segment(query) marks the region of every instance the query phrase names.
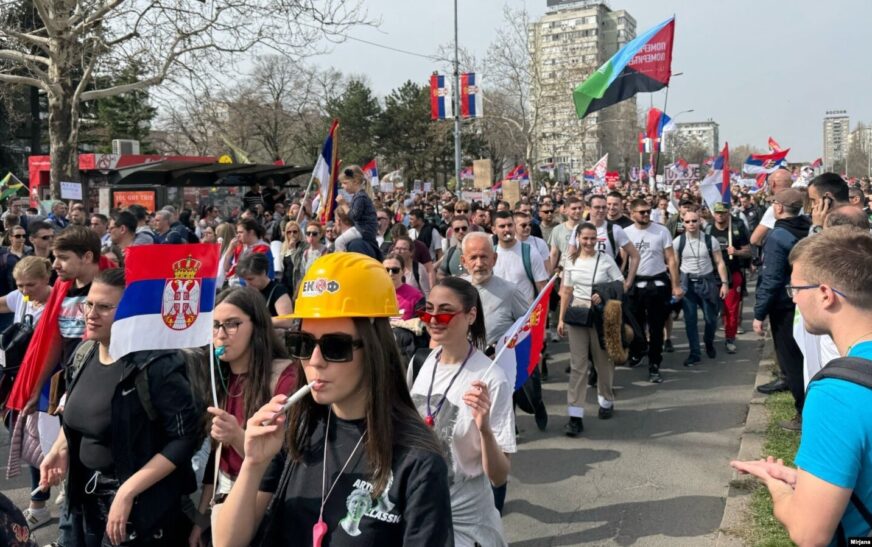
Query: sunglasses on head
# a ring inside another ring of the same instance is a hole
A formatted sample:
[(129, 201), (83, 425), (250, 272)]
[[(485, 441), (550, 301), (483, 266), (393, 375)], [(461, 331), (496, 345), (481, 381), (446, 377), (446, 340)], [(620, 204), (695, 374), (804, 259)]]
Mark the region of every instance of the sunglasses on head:
[(418, 318), (422, 320), (425, 324), (429, 324), (434, 320), (439, 325), (447, 325), (452, 321), (454, 317), (464, 312), (461, 311), (446, 313), (437, 313), (435, 314), (422, 310), (417, 313)]
[(343, 333), (332, 333), (324, 335), (316, 339), (312, 334), (304, 332), (292, 332), (287, 334), (286, 341), (289, 352), (292, 357), (303, 360), (307, 360), (311, 358), (316, 346), (320, 348), (323, 359), (328, 362), (351, 362), (354, 350), (363, 346), (363, 341), (359, 339), (354, 339), (351, 335)]

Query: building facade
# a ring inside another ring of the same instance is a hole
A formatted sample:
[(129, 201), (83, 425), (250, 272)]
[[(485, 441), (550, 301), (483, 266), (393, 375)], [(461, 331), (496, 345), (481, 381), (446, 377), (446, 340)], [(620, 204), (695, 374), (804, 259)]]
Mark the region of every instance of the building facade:
[(536, 111), (536, 147), (534, 154), (537, 163), (552, 162), (579, 177), (584, 169), (589, 169), (604, 153), (610, 153), (610, 169), (625, 169), (636, 163), (625, 150), (632, 150), (639, 125), (634, 98), (594, 113), (581, 120), (577, 118), (572, 98), (573, 89), (587, 78), (622, 47), (636, 36), (636, 21), (626, 10), (613, 11), (603, 0), (547, 0), (548, 12), (529, 27), (529, 36), (533, 70), (532, 92), (533, 106)]
[(823, 121), (823, 166), (825, 170), (829, 171), (833, 170), (836, 163), (843, 162), (846, 158), (849, 144), (850, 120), (846, 110), (831, 110), (826, 112), (826, 115)]
[(694, 162), (698, 159), (693, 156), (701, 151), (706, 158), (715, 156), (720, 152), (719, 131), (719, 124), (710, 119), (703, 122), (697, 122), (675, 123), (675, 131), (669, 133), (667, 144), (672, 146), (672, 153), (679, 157), (683, 157), (689, 161)]

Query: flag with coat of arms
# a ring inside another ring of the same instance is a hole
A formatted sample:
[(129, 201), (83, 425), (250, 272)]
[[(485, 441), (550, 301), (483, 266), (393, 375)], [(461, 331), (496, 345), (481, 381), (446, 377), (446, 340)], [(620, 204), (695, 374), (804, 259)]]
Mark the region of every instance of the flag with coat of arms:
[(132, 352), (146, 350), (191, 348), (207, 345), (212, 341), (212, 320), (216, 291), (216, 281), (219, 258), (219, 244), (185, 244), (181, 245), (146, 245), (129, 247), (125, 253), (125, 273), (126, 287), (117, 309), (111, 329), (110, 354), (116, 360)]
[(545, 342), (545, 329), (547, 318), (550, 295), (556, 279), (555, 274), (539, 293), (526, 313), (514, 323), (498, 343), (496, 348), (495, 365), (500, 367), (505, 373), (510, 385), (514, 385), (514, 390), (520, 389), (538, 365)]

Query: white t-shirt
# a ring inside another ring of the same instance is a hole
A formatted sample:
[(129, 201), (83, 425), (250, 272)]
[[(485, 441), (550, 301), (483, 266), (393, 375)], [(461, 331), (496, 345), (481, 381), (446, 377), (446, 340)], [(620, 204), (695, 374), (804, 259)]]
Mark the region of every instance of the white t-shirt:
[(812, 377), (832, 360), (841, 356), (831, 337), (827, 335), (812, 335), (805, 328), (803, 319), (798, 308), (795, 311), (793, 332), (794, 338), (804, 357), (804, 385), (806, 389)]
[[(512, 248), (505, 248), (500, 245), (496, 246), (497, 258), (493, 274), (517, 286), (527, 304), (532, 303), (535, 295), (534, 285), (530, 281), (524, 266), (522, 254), (522, 242), (516, 241)], [(536, 282), (547, 281), (548, 275), (544, 267), (544, 258), (531, 246), (530, 251), (530, 259), (533, 278)]]
[(639, 229), (635, 225), (625, 228), (624, 232), (640, 253), (640, 262), (637, 272), (637, 276), (655, 276), (666, 272), (665, 250), (673, 247), (673, 241), (670, 232), (662, 225), (651, 223), (644, 229)]
[[(717, 238), (711, 236), (712, 254), (711, 258), (705, 242), (705, 234), (699, 232), (696, 238), (690, 237), (685, 231), (685, 244), (682, 255), (680, 258), (680, 271), (690, 275), (708, 275), (714, 271), (714, 254), (721, 252), (721, 247)], [(673, 246), (677, 254), (680, 244), (681, 236), (673, 239)]]
[[(24, 297), (17, 288), (5, 295), (7, 307), (14, 312), (14, 321), (20, 322), (24, 316), (28, 314), (32, 316), (34, 327), (39, 320), (45, 308), (44, 304), (37, 304), (32, 301), (25, 302)], [(5, 357), (5, 353), (0, 349), (0, 364), (5, 366), (6, 362)]]
[(607, 221), (604, 221), (601, 225), (597, 227), (597, 234), (598, 250), (602, 253), (604, 253), (611, 257), (615, 257), (621, 248), (622, 248), (630, 241), (622, 227), (617, 224), (612, 224), (612, 233), (615, 243), (618, 249), (613, 249), (608, 237)]
[[(456, 545), (471, 547), (475, 544), (501, 546), (506, 544), (502, 536), (502, 527), (499, 514), (494, 507), (491, 486), (482, 466), (481, 438), (470, 409), (462, 399), (473, 380), (481, 379), (487, 384), (491, 402), (490, 425), (497, 443), (502, 451), (509, 454), (517, 452), (512, 397), (512, 389), (502, 369), (495, 365), (485, 376), (481, 376), (491, 364), (491, 359), (479, 350), (475, 350), (461, 371), (461, 363), (435, 363), (441, 348), (435, 348), (427, 358), (421, 368), (416, 379), (412, 380), (413, 366), (407, 368), (407, 377), (413, 402), (421, 415), (427, 417), (427, 397), (430, 392), (430, 408), (433, 413), (445, 394), (445, 401), (435, 417), (434, 431), (443, 447), (447, 462), (452, 514)], [(455, 382), (448, 388), (456, 374)]]
[(770, 230), (774, 229), (774, 226), (776, 221), (774, 209), (771, 205), (764, 213), (758, 225), (764, 226)]
[(610, 255), (600, 253), (598, 265), (596, 257), (587, 257), (579, 256), (574, 262), (566, 261), (564, 266), (563, 283), (573, 287), (573, 300), (581, 299), (589, 304), (591, 297), (591, 291), (592, 285), (620, 280), (624, 280), (622, 273)]
[[(545, 261), (550, 259), (550, 249), (546, 242), (541, 238), (530, 235), (524, 242), (531, 246), (543, 259), (543, 266)], [(532, 260), (532, 253), (531, 258)]]

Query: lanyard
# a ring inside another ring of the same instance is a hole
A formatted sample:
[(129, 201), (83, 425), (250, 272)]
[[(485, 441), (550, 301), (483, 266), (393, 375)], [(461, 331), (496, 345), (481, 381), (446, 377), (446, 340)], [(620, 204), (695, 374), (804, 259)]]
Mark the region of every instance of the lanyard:
[(431, 410), (431, 400), (432, 392), (435, 380), (435, 376), (442, 354), (441, 348), (436, 358), (436, 362), (434, 365), (430, 384), (427, 395), (427, 415), (424, 422), (431, 428), (435, 426), (435, 419), (442, 407), (453, 384), (465, 366), (472, 354), (475, 346), (470, 342), (468, 354), (460, 366), (458, 370), (451, 379), (442, 397), (436, 406), (435, 411)]
[(322, 469), (322, 496), (318, 522), (313, 527), (313, 547), (321, 547), (323, 538), (328, 530), (326, 523), (323, 520), (323, 513), (326, 502), (342, 475), (352, 460), (366, 435), (367, 431), (364, 431), (336, 478), (326, 493), (324, 492), (326, 485), (326, 462), (327, 448), (330, 425), (330, 419), (332, 415), (332, 406), (328, 411), (327, 423), (325, 427), (324, 449)]

